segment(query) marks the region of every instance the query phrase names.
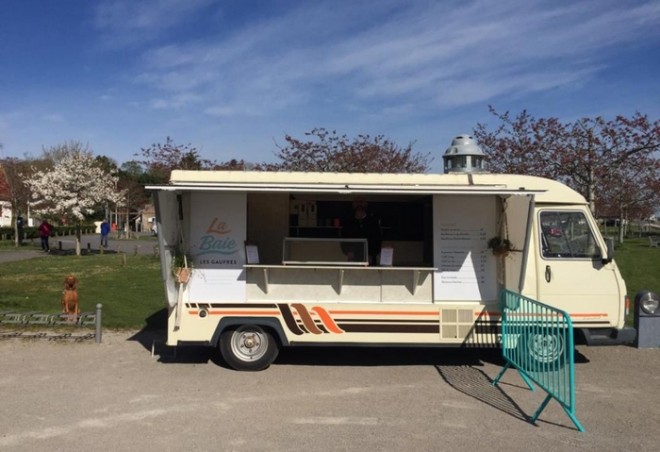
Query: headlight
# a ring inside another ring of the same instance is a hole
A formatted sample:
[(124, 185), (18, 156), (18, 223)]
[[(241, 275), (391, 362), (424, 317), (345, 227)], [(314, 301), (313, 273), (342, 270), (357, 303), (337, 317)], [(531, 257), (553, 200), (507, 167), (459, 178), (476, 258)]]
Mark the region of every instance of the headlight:
[(657, 312), (660, 305), (660, 303), (658, 300), (649, 298), (641, 301), (641, 306), (640, 306), (643, 311), (649, 314), (655, 315)]
[(642, 291), (637, 294), (636, 298), (640, 308), (644, 313), (651, 315), (660, 315), (660, 297), (656, 294), (652, 292), (648, 291)]

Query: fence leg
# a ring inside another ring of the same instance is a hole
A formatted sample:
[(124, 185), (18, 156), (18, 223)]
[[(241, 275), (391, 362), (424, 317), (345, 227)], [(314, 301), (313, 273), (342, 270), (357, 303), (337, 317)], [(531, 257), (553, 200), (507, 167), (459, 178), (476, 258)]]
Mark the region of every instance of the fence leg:
[(102, 342), (102, 327), (101, 329), (102, 321), (102, 305), (103, 304), (99, 303), (96, 306), (96, 318), (95, 327), (96, 329), (95, 333), (96, 339), (96, 343), (99, 344)]
[(580, 432), (584, 432), (584, 428), (583, 427), (575, 415), (573, 411), (568, 409), (567, 407), (562, 404), (563, 409), (572, 421), (576, 427)]
[(511, 367), (511, 363), (507, 361), (505, 365), (493, 381), (492, 385), (495, 386), (499, 383), (499, 381), (506, 371), (508, 369)]
[(533, 392), (535, 391), (535, 387), (531, 381), (525, 374), (524, 372), (523, 372), (519, 369), (517, 369), (519, 374), (530, 390)]

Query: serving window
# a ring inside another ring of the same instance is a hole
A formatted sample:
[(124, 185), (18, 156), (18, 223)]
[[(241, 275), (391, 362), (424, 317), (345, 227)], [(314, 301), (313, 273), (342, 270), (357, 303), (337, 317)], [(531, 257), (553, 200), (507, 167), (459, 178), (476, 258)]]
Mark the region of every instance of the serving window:
[[(433, 262), (432, 197), (417, 195), (374, 195), (366, 196), (352, 195), (348, 196), (305, 193), (250, 193), (248, 197), (248, 241), (258, 243), (261, 263), (275, 265), (293, 261), (326, 262), (367, 262), (371, 265), (379, 265), (379, 252), (382, 246), (392, 250), (392, 266), (431, 267)], [(376, 239), (357, 233), (353, 227), (356, 203), (364, 205), (372, 225), (377, 224), (378, 232)], [(354, 256), (348, 258), (346, 250), (350, 248), (347, 243), (317, 240), (296, 242), (288, 239), (367, 239), (367, 250), (353, 252)], [(370, 254), (369, 258), (363, 258), (364, 253)], [(319, 252), (316, 256), (310, 255), (314, 252)]]

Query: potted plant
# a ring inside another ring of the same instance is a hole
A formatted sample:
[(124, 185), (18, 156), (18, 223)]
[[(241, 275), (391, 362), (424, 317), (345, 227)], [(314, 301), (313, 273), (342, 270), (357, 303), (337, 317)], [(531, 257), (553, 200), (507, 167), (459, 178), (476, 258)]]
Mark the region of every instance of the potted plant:
[(506, 257), (509, 253), (509, 252), (513, 250), (513, 246), (511, 242), (507, 238), (503, 238), (499, 236), (495, 236), (490, 239), (487, 244), (488, 248), (492, 251), (493, 255), (498, 256)]
[(179, 284), (186, 284), (189, 280), (192, 273), (192, 260), (190, 256), (183, 252), (177, 250), (177, 251), (174, 255), (171, 266), (173, 275)]

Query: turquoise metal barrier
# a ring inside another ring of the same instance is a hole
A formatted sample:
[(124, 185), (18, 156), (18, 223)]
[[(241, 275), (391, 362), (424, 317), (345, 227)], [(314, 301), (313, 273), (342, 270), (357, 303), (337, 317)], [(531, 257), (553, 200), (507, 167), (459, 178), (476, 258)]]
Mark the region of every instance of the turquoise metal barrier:
[(576, 427), (581, 432), (585, 431), (575, 415), (575, 386), (573, 329), (572, 322), (568, 313), (507, 290), (502, 290), (500, 297), (500, 303), (502, 319), (502, 346), (503, 356), (506, 361), (505, 366), (495, 379), (493, 385), (497, 384), (508, 369), (512, 367), (516, 368), (527, 385), (534, 391), (534, 382), (547, 392), (547, 396), (530, 420), (534, 424), (551, 399), (557, 400)]

